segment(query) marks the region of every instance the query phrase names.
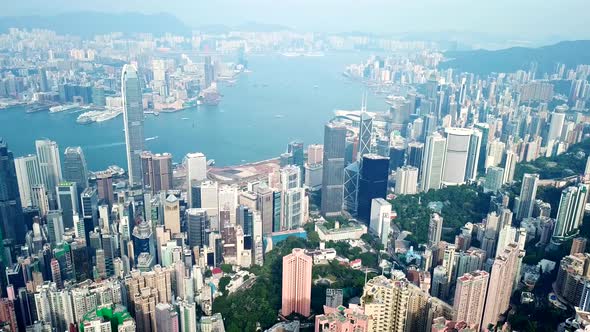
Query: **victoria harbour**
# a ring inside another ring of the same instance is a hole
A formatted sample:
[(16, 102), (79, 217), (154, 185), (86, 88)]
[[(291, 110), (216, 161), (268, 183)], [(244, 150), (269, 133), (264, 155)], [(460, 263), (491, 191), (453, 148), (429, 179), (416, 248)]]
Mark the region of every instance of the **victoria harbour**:
[[(346, 65), (364, 60), (370, 54), (365, 52), (327, 54), (322, 57), (287, 57), (279, 55), (252, 56), (249, 60), (250, 73), (243, 73), (233, 86), (222, 86), (223, 101), (217, 106), (202, 105), (173, 113), (162, 113), (158, 116), (146, 114), (145, 128), (146, 148), (155, 153), (168, 152), (172, 154), (175, 162), (180, 162), (185, 154), (191, 151), (202, 151), (218, 165), (231, 165), (273, 158), (282, 153), (291, 140), (302, 140), (306, 145), (321, 142), (324, 128), (320, 125), (332, 117), (335, 109), (359, 109), (364, 88), (362, 84), (344, 77), (342, 73)], [(99, 170), (114, 164), (125, 167), (125, 147), (122, 116), (106, 122), (81, 125), (75, 122), (81, 110), (74, 110), (51, 114), (47, 112), (25, 113), (23, 108), (17, 107), (0, 111), (1, 135), (11, 143), (11, 148), (18, 156), (35, 152), (34, 139), (48, 138), (57, 142), (61, 147), (80, 146), (84, 149), (90, 169)], [(383, 112), (387, 107), (383, 96), (369, 94), (368, 108)]]

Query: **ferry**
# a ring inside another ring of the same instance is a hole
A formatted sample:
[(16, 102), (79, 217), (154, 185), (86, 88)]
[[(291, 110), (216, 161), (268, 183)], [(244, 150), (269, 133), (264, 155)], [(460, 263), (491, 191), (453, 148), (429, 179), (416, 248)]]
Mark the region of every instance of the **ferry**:
[(49, 113), (56, 113), (66, 111), (71, 109), (78, 108), (80, 105), (77, 103), (73, 103), (75, 104), (68, 105), (64, 105), (54, 106), (49, 108)]
[(150, 141), (155, 140), (159, 138), (159, 136), (155, 136), (151, 137), (145, 138), (145, 141)]
[(215, 165), (215, 160), (213, 159), (211, 159), (207, 161), (207, 166), (211, 166)]
[(102, 112), (96, 117), (95, 121), (100, 123), (101, 122), (107, 121), (113, 119), (123, 113), (119, 111), (109, 111), (107, 112)]

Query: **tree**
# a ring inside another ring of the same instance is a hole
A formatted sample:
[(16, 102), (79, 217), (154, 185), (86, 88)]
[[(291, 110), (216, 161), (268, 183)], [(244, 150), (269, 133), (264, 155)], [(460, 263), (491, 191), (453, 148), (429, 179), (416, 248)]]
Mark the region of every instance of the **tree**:
[(219, 281), (218, 287), (220, 292), (222, 292), (224, 296), (228, 296), (227, 295), (228, 292), (226, 288), (229, 283), (231, 282), (231, 278), (226, 276), (223, 276)]
[(221, 264), (220, 268), (224, 273), (229, 274), (233, 272), (233, 266), (230, 264)]

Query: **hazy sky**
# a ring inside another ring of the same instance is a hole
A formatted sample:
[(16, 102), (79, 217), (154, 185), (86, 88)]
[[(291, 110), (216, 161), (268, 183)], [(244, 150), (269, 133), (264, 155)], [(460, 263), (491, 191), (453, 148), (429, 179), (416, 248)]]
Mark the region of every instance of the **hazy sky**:
[(203, 24), (238, 24), (246, 22), (278, 23), (304, 30), (337, 32), (359, 30), (370, 32), (386, 32), (390, 33), (450, 31), (489, 33), (509, 36), (514, 39), (539, 39), (550, 38), (575, 39), (590, 38), (590, 28), (586, 25), (590, 14), (590, 0), (403, 0), (248, 0), (36, 0), (19, 0), (2, 6), (2, 15), (50, 14), (60, 12), (82, 10), (113, 11), (166, 12), (174, 14), (191, 26)]

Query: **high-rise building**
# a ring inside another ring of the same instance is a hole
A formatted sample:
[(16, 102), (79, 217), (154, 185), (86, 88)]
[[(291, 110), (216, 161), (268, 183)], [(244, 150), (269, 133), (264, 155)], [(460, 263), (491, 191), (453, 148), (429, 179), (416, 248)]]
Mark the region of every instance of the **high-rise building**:
[(48, 140), (39, 140), (35, 141), (37, 156), (39, 164), (39, 168), (42, 182), (47, 190), (49, 202), (52, 206), (56, 206), (56, 187), (62, 178), (62, 171), (59, 150), (59, 148), (56, 142)]
[(327, 307), (336, 308), (342, 305), (343, 303), (343, 290), (341, 289), (335, 289), (329, 288), (327, 289), (326, 290), (326, 304), (325, 304)]
[(430, 218), (428, 232), (428, 246), (431, 246), (436, 245), (440, 242), (442, 234), (443, 220), (443, 218), (437, 213), (433, 213)]
[(57, 197), (58, 209), (62, 211), (63, 222), (65, 229), (72, 229), (74, 225), (73, 216), (79, 214), (79, 198), (76, 183), (67, 182), (63, 182), (58, 184), (56, 189)]
[(431, 189), (441, 189), (442, 181), (445, 165), (447, 140), (438, 133), (434, 133), (427, 137), (422, 162), (420, 179), (421, 177), (421, 190), (425, 192)]
[(488, 328), (489, 324), (496, 325), (500, 315), (508, 310), (513, 288), (515, 278), (518, 268), (520, 251), (517, 244), (513, 243), (505, 248), (500, 255), (496, 257), (493, 263), (489, 279), (489, 285), (486, 297), (486, 301), (482, 323), (480, 326), (483, 328)]
[(144, 150), (144, 134), (143, 127), (144, 119), (142, 99), (142, 93), (137, 68), (133, 65), (127, 64), (123, 67), (121, 80), (123, 107), (124, 105), (124, 126), (127, 156), (129, 182), (131, 186), (142, 184), (141, 158), (141, 154)]
[(64, 227), (62, 216), (62, 212), (59, 210), (53, 210), (48, 212), (46, 218), (48, 238), (49, 242), (54, 246), (58, 243), (62, 242), (63, 239)]
[(307, 150), (308, 152), (308, 156), (307, 163), (310, 164), (321, 164), (323, 161), (323, 145), (315, 144), (311, 144), (313, 145), (309, 145)]
[(474, 271), (458, 277), (456, 287), (454, 299), (454, 308), (455, 312), (454, 321), (463, 321), (477, 329), (480, 325), (482, 319), (489, 277), (488, 273), (484, 271)]
[(205, 181), (201, 183), (201, 209), (206, 209), (207, 216), (210, 220), (210, 227), (215, 230), (219, 229), (218, 225), (219, 207), (219, 187), (217, 182), (211, 181)]
[(77, 189), (79, 193), (83, 192), (88, 186), (88, 171), (86, 162), (84, 154), (82, 148), (78, 146), (79, 147), (67, 147), (64, 154), (63, 173), (63, 177), (64, 181), (76, 183)]
[(344, 170), (343, 210), (347, 211), (351, 216), (357, 216), (358, 210), (358, 188), (359, 170), (360, 163), (359, 161), (355, 161), (346, 166)]
[(282, 288), (282, 304), (281, 315), (287, 316), (294, 312), (306, 317), (310, 315), (311, 295), (312, 269), (313, 261), (311, 257), (305, 254), (303, 249), (295, 248), (292, 253), (283, 257)]
[(487, 168), (484, 186), (485, 191), (493, 192), (497, 192), (501, 188), (504, 183), (503, 181), (504, 177), (504, 168), (495, 166), (491, 166)]
[(547, 135), (547, 141), (545, 145), (548, 145), (550, 141), (551, 142), (557, 139), (560, 139), (564, 124), (565, 120), (565, 113), (557, 112), (557, 111), (551, 114), (551, 119), (549, 129), (549, 131)]
[(406, 194), (412, 195), (417, 193), (418, 177), (418, 168), (411, 166), (403, 166), (405, 167), (398, 168), (396, 172), (396, 176), (395, 193), (399, 195)]
[(36, 155), (27, 155), (27, 156), (15, 158), (14, 161), (20, 196), (21, 204), (24, 207), (29, 207), (33, 206), (32, 193), (32, 186), (42, 184), (38, 161)]
[(201, 248), (207, 244), (206, 234), (206, 230), (208, 227), (209, 221), (207, 211), (204, 209), (197, 209), (193, 208), (191, 209), (187, 209), (186, 214), (187, 227), (188, 235), (188, 244), (190, 248), (198, 247)]
[(365, 112), (362, 112), (360, 116), (359, 127), (360, 125), (359, 132), (359, 142), (358, 155), (357, 160), (362, 160), (363, 156), (371, 153), (372, 145), (373, 120), (372, 116)]
[(367, 154), (362, 157), (362, 161), (359, 176), (357, 201), (358, 205), (358, 218), (368, 224), (370, 220), (371, 204), (373, 198), (386, 198), (387, 190), (389, 167), (389, 158), (380, 156), (375, 154)]
[(389, 279), (384, 276), (377, 276), (367, 282), (364, 287), (363, 294), (361, 298), (361, 306), (365, 309), (365, 314), (373, 319), (369, 319), (368, 331), (392, 331), (401, 332), (405, 331), (410, 293), (408, 287), (409, 282), (404, 279)]
[(265, 187), (258, 187), (257, 190), (256, 206), (256, 210), (260, 212), (262, 223), (262, 231), (263, 235), (273, 232), (273, 215), (274, 211), (273, 206), (273, 192), (271, 188)]
[(289, 143), (287, 152), (291, 154), (292, 156), (292, 164), (298, 166), (299, 168), (303, 168), (305, 160), (304, 157), (304, 147), (303, 142), (299, 141), (293, 141)]
[(206, 156), (202, 153), (190, 153), (186, 155), (187, 178), (188, 192), (188, 197), (192, 199), (189, 202), (189, 207), (193, 208), (197, 208), (201, 206), (195, 206), (195, 202), (193, 202), (192, 197), (194, 197), (193, 192), (193, 181), (199, 184), (207, 179), (207, 163)]
[(391, 219), (391, 215), (392, 209), (391, 204), (382, 198), (374, 198), (371, 204), (370, 225), (369, 230), (370, 228), (371, 232), (378, 236), (384, 248), (387, 249), (390, 234)]
[(519, 161), (518, 156), (515, 152), (511, 151), (506, 151), (505, 158), (504, 167), (503, 184), (509, 184), (513, 182), (514, 180), (514, 176), (515, 172), (516, 164)]
[(141, 153), (142, 180), (144, 188), (149, 189), (154, 193), (157, 193), (161, 191), (166, 191), (172, 189), (172, 175), (173, 171), (172, 166), (172, 155), (168, 153), (158, 154), (153, 154), (147, 151)]
[(324, 138), (323, 172), (322, 185), (321, 213), (325, 216), (332, 216), (341, 214), (343, 203), (344, 169), (344, 162), (346, 150), (346, 140), (347, 130), (345, 126), (332, 123), (325, 125)]
[(586, 249), (587, 239), (583, 237), (576, 237), (578, 238), (574, 238), (572, 242), (572, 246), (570, 251), (570, 255), (573, 255), (577, 253), (584, 253)]
[(41, 216), (45, 216), (50, 209), (49, 206), (49, 202), (47, 194), (47, 189), (46, 191), (44, 184), (34, 185), (31, 188), (31, 198), (33, 206), (39, 208), (40, 214)]
[(98, 224), (98, 196), (97, 189), (92, 187), (87, 187), (81, 195), (82, 205), (82, 212), (80, 216), (83, 220), (85, 232), (84, 237), (88, 245), (89, 242), (89, 232), (95, 228)]
[(157, 331), (179, 332), (179, 327), (178, 314), (170, 304), (166, 303), (158, 303), (156, 306), (156, 313), (155, 315)]
[(528, 174), (528, 173), (523, 176), (521, 188), (519, 198), (520, 198), (519, 202), (518, 207), (515, 212), (517, 220), (521, 220), (525, 218), (530, 218), (533, 212), (536, 195), (539, 176), (538, 174)]
[(555, 244), (559, 244), (568, 239), (570, 239), (577, 235), (584, 215), (585, 206), (588, 200), (588, 194), (589, 184), (579, 184), (576, 186), (570, 186), (563, 190), (562, 193), (556, 218), (556, 222), (551, 241)]
[[(17, 179), (13, 154), (8, 148), (7, 143), (0, 137), (0, 220), (3, 240), (11, 244), (24, 243), (25, 237), (24, 220)], [(3, 251), (0, 255), (1, 263), (7, 263), (5, 254)], [(0, 247), (4, 252), (4, 247), (0, 243)], [(2, 277), (0, 280), (5, 280)], [(7, 285), (1, 285), (4, 287)]]
[(456, 185), (475, 180), (477, 175), (477, 168), (482, 136), (480, 131), (471, 129), (461, 128), (447, 128), (445, 131), (447, 140), (445, 165), (442, 180), (445, 185)]
[(167, 230), (168, 228), (172, 234), (180, 234), (180, 211), (179, 202), (175, 195), (169, 194), (164, 203), (164, 224)]
[(98, 194), (98, 199), (102, 201), (110, 206), (112, 206), (115, 202), (113, 187), (112, 173), (109, 171), (102, 172), (96, 173), (96, 179)]
[(183, 301), (179, 304), (180, 317), (180, 321), (181, 331), (197, 331), (197, 323), (196, 306), (195, 302)]
[(422, 160), (424, 152), (424, 143), (416, 142), (410, 142), (407, 146), (407, 159), (406, 163), (408, 166), (412, 166), (417, 168), (421, 168)]

